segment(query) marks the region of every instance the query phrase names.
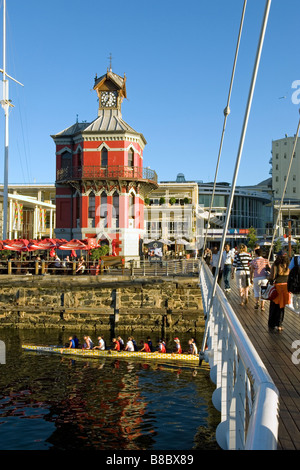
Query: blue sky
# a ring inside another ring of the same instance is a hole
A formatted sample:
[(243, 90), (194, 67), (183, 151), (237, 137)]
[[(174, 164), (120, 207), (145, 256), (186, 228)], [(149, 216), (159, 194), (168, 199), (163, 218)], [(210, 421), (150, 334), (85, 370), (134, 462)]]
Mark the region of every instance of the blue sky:
[[(128, 99), (123, 102), (122, 111), (123, 119), (146, 138), (147, 142), (144, 152), (144, 165), (156, 170), (159, 180), (174, 180), (179, 172), (184, 173), (187, 180), (213, 181), (217, 159), (232, 68), (243, 4), (243, 0), (188, 0), (184, 2), (177, 0), (134, 0), (107, 2), (96, 0), (53, 0), (46, 2), (35, 0), (7, 0), (7, 72), (25, 85), (21, 87), (11, 82), (9, 96), (14, 105), (9, 117), (9, 183), (53, 183), (55, 179), (55, 145), (50, 136), (73, 124), (77, 120), (91, 122), (97, 117), (98, 104), (93, 85), (96, 72), (99, 76), (106, 72), (111, 52), (113, 71), (120, 75), (126, 74)], [(300, 80), (299, 61), (299, 0), (273, 0), (261, 60), (237, 183), (241, 185), (256, 184), (269, 176), (272, 141), (296, 133), (299, 116), (299, 106), (292, 102), (292, 82)], [(234, 168), (265, 5), (265, 0), (248, 0), (237, 66), (218, 177), (218, 181), (231, 181)], [(3, 131), (0, 135), (0, 182), (3, 182), (3, 135)], [(0, 127), (4, 128), (4, 112), (0, 107)]]

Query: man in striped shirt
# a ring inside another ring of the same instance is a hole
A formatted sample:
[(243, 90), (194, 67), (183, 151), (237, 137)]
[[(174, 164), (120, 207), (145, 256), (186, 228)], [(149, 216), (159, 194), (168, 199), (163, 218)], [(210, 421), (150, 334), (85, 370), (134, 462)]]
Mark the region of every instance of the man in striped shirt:
[(237, 286), (239, 290), (241, 299), (241, 304), (242, 306), (248, 303), (248, 297), (250, 282), (250, 269), (249, 265), (251, 261), (251, 255), (247, 252), (247, 248), (243, 243), (239, 247), (238, 252), (235, 256), (233, 263), (232, 278), (234, 277), (234, 273), (236, 272), (236, 278)]

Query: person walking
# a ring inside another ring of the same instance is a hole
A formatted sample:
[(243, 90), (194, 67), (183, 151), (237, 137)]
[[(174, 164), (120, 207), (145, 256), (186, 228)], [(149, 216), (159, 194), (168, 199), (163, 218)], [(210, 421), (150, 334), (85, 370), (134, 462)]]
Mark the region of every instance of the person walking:
[(224, 288), (225, 292), (229, 292), (231, 290), (230, 285), (230, 280), (232, 268), (234, 257), (232, 250), (231, 251), (230, 246), (227, 242), (224, 247), (224, 250), (222, 256), (222, 263), (221, 265), (223, 274), (224, 284)]
[(267, 285), (268, 281), (268, 276), (270, 272), (270, 266), (268, 260), (263, 257), (263, 251), (260, 249), (255, 249), (254, 254), (255, 258), (251, 261), (250, 266), (250, 282), (253, 282), (253, 286), (255, 301), (256, 301), (254, 309), (259, 309), (259, 301), (261, 301), (261, 311), (264, 311), (264, 305), (265, 301), (261, 299), (261, 286)]
[(211, 259), (212, 255), (211, 250), (208, 248), (206, 248), (204, 253), (203, 258), (206, 264), (210, 267), (211, 263)]
[(288, 291), (287, 285), (289, 273), (289, 258), (286, 253), (280, 252), (277, 256), (275, 261), (272, 266), (271, 269), (269, 280), (274, 283), (276, 290), (278, 294), (276, 298), (272, 301), (270, 301), (269, 314), (268, 324), (269, 328), (274, 329), (280, 331), (283, 329), (282, 325), (284, 317), (284, 312), (285, 306), (291, 303), (291, 295)]
[(294, 255), (290, 262), (289, 268), (290, 272), (289, 271), (288, 286), (288, 290), (292, 295), (292, 303), (294, 311), (298, 314), (300, 313), (300, 256), (298, 255)]
[[(217, 269), (219, 256), (219, 252), (217, 247), (214, 247), (212, 251), (211, 265), (211, 269), (214, 277)], [(217, 281), (219, 285), (221, 284), (222, 274), (222, 266), (220, 266), (218, 276), (218, 281)]]
[(240, 244), (237, 252), (234, 258), (232, 268), (232, 279), (236, 271), (236, 278), (237, 286), (239, 290), (241, 302), (239, 304), (243, 306), (248, 303), (248, 297), (250, 282), (250, 271), (249, 264), (251, 260), (251, 256), (247, 251), (246, 245)]

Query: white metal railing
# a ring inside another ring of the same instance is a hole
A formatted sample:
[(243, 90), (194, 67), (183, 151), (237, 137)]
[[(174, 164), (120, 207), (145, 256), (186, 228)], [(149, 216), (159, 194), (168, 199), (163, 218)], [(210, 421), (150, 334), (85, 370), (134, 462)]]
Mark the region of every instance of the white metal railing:
[(214, 406), (221, 412), (221, 420), (216, 432), (216, 439), (221, 448), (228, 450), (275, 450), (277, 446), (279, 393), (269, 374), (220, 287), (218, 285), (210, 308), (210, 296), (213, 286), (213, 277), (208, 267), (203, 263), (200, 269), (200, 286), (202, 294), (204, 313), (206, 320), (206, 346), (200, 353), (200, 361), (204, 360), (209, 363), (211, 379), (217, 385), (212, 398)]
[(174, 276), (187, 275), (185, 276), (194, 275), (198, 275), (199, 273), (200, 259), (180, 259), (168, 260), (162, 259), (161, 261), (157, 259), (153, 260), (149, 259), (147, 260), (141, 260), (136, 264), (135, 262), (131, 268), (132, 274), (136, 275), (145, 276)]

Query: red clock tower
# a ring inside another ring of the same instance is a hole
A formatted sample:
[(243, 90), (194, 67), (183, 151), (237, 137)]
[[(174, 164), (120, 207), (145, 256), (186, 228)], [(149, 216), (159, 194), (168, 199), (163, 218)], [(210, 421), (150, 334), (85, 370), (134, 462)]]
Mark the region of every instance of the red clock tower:
[(110, 251), (129, 259), (139, 258), (140, 241), (144, 233), (144, 197), (158, 186), (156, 172), (143, 167), (143, 150), (146, 144), (144, 136), (132, 128), (122, 119), (121, 108), (122, 102), (126, 95), (126, 78), (113, 73), (110, 68), (105, 75), (95, 78), (94, 89), (97, 93), (99, 102), (98, 117), (91, 123), (76, 123), (52, 137), (56, 145), (56, 238), (75, 239), (96, 238), (110, 245)]

